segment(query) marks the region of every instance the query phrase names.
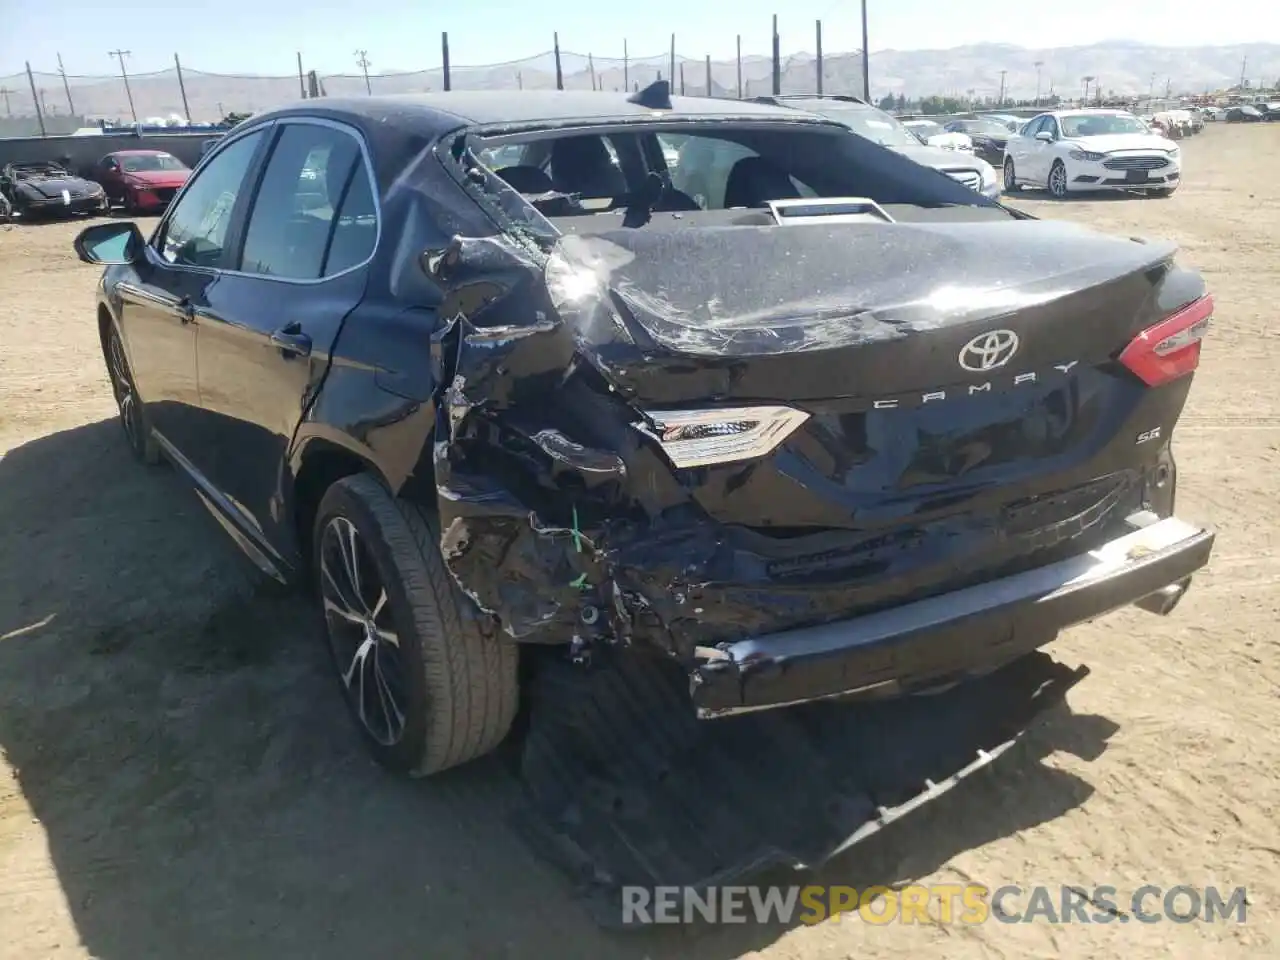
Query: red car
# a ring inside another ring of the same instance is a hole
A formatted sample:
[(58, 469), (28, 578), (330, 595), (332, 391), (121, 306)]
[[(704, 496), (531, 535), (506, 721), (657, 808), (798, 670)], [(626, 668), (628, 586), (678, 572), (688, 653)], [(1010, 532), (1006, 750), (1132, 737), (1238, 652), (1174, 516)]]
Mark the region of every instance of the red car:
[(122, 204), (126, 212), (130, 214), (163, 212), (176, 193), (185, 183), (192, 170), (182, 162), (167, 152), (152, 150), (130, 150), (111, 153), (102, 158), (97, 165), (96, 176), (111, 200)]

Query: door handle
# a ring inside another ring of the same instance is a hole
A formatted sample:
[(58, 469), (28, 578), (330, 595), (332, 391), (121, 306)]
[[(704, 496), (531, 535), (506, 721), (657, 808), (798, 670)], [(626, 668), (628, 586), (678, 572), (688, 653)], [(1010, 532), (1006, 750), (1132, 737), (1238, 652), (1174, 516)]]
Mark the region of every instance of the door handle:
[(312, 340), (306, 333), (302, 331), (301, 324), (295, 321), (277, 330), (270, 335), (270, 341), (276, 347), (287, 357), (293, 356), (306, 357), (310, 355), (312, 348)]

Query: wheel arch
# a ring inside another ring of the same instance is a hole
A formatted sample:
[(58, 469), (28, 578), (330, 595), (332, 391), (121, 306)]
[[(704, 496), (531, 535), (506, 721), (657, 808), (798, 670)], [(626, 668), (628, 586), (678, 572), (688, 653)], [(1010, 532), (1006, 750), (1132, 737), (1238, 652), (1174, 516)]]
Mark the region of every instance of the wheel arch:
[[(367, 474), (373, 477), (394, 496), (408, 496), (434, 509), (434, 498), (417, 489), (418, 484), (399, 479), (381, 463), (376, 452), (348, 433), (318, 424), (305, 424), (296, 438), (289, 464), (290, 482), (289, 501), (303, 581), (309, 575), (313, 525), (320, 503), (326, 492), (333, 484), (346, 477), (358, 474)], [(429, 486), (429, 493), (434, 494), (434, 481)]]

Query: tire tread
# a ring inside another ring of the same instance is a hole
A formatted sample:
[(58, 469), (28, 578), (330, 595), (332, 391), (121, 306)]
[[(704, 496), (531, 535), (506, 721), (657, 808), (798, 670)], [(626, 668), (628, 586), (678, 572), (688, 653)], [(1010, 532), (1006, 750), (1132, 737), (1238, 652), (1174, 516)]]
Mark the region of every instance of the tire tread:
[(438, 524), (432, 511), (419, 504), (393, 497), (377, 479), (365, 473), (339, 480), (364, 503), (375, 520), (378, 531), (395, 562), (409, 605), (420, 644), (429, 702), (435, 707), (421, 753), (408, 773), (416, 778), (429, 775), (489, 753), (504, 739), (514, 720), (518, 705), (518, 651), (514, 643), (482, 632), (477, 621), (463, 616), (459, 606), (459, 591), (440, 556)]

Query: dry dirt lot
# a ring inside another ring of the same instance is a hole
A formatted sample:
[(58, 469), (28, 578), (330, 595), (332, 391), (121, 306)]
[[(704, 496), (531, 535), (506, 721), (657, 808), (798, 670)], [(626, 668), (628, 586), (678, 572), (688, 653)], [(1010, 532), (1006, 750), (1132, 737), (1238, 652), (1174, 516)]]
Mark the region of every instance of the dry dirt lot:
[(1280, 126), (1215, 128), (1184, 144), (1188, 182), (1172, 200), (1108, 199), (1059, 203), (1028, 193), (1015, 201), (1040, 216), (1078, 220), (1118, 234), (1171, 236), (1209, 280), (1219, 302), (1217, 323), (1175, 442), (1180, 469), (1179, 513), (1215, 523), (1221, 532), (1212, 566), (1169, 620), (1129, 610), (1059, 641), (1057, 656), (1095, 671), (1027, 742), (981, 775), (824, 870), (821, 880), (859, 885), (903, 881), (1112, 885), (1123, 894), (1144, 884), (1248, 887), (1248, 923), (878, 926), (854, 918), (807, 927), (606, 936), (590, 925), (559, 879), (538, 864), (504, 824), (516, 792), (497, 764), (486, 760), (426, 784), (394, 782), (366, 760), (339, 703), (321, 646), (299, 601), (262, 595), (243, 576), (228, 541), (172, 471), (146, 471), (130, 462), (118, 432), (90, 310), (96, 271), (73, 261), (74, 224), (0, 228), (0, 537), (0, 958), (509, 958), (797, 958), (1106, 956), (1215, 958), (1280, 955), (1280, 635), (1275, 622), (1280, 599), (1280, 354), (1275, 293), (1280, 286), (1280, 188), (1274, 175)]

